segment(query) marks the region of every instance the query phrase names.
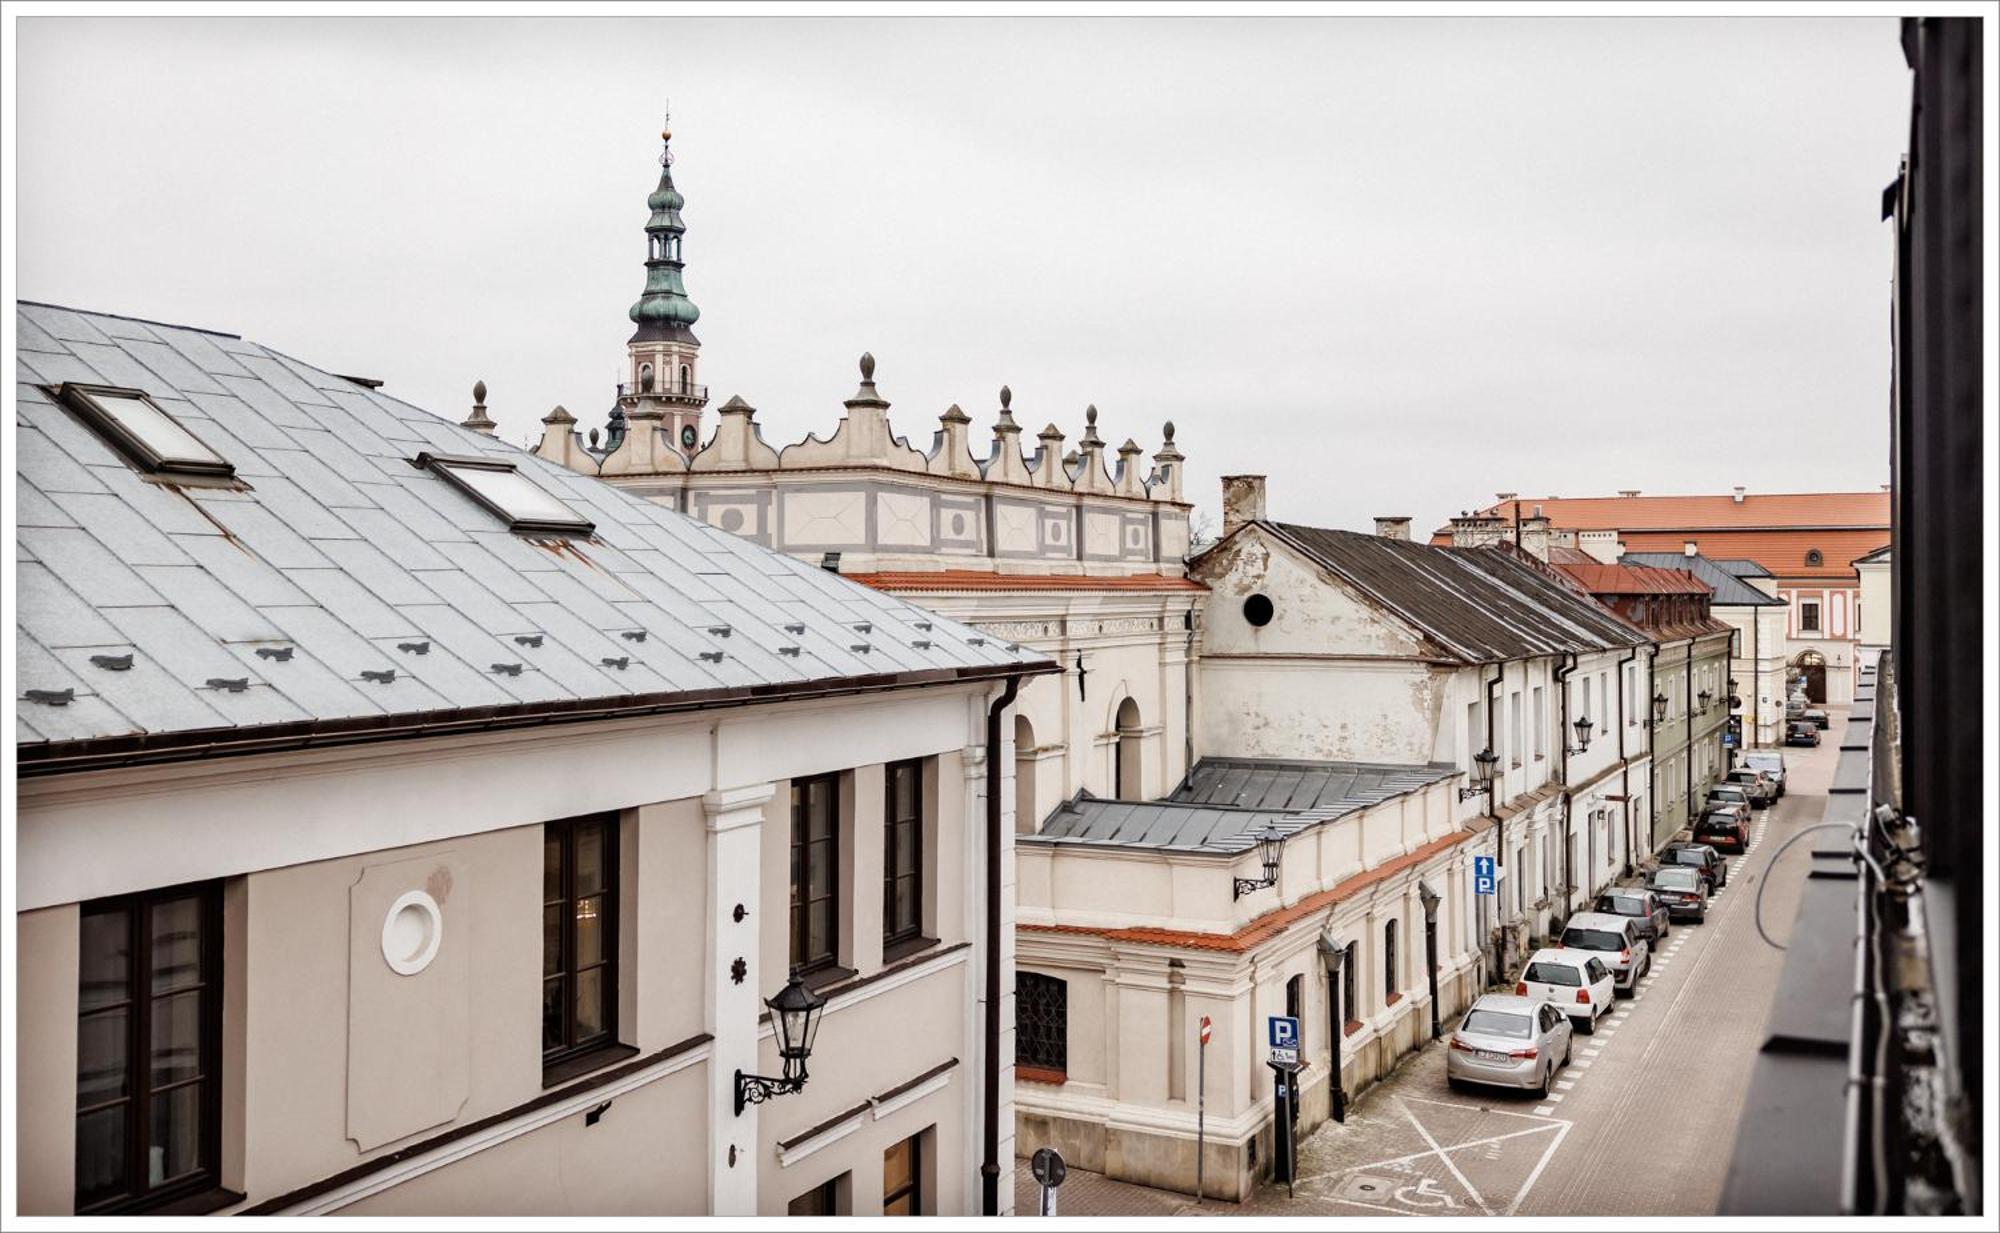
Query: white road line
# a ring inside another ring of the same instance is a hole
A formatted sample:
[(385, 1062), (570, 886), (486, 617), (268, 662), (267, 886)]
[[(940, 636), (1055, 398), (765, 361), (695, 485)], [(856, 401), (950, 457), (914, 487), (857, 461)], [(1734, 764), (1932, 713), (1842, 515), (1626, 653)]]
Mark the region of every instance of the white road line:
[(1557, 1080), (1557, 1088), (1565, 1090), (1572, 1088), (1576, 1085), (1576, 1080), (1573, 1079)]
[(1588, 1059), (1582, 1060), (1577, 1060), (1572, 1062), (1572, 1066), (1579, 1068), (1588, 1068), (1594, 1063)]
[(1553, 1107), (1550, 1105), (1537, 1106), (1536, 1112), (1541, 1115), (1545, 1116), (1553, 1113)]
[(1506, 1215), (1511, 1216), (1515, 1214), (1529, 1193), (1571, 1127), (1572, 1123), (1565, 1121), (1559, 1123), (1560, 1127), (1555, 1138), (1527, 1179), (1507, 1210)]
[(1416, 1113), (1410, 1113), (1410, 1108), (1401, 1101), (1396, 1101), (1402, 1108), (1402, 1116), (1410, 1118), (1410, 1123), (1424, 1139), (1424, 1143), (1430, 1143), (1430, 1148), (1438, 1154), (1438, 1158), (1458, 1181), (1458, 1185), (1466, 1186), (1466, 1191), (1480, 1207), (1480, 1215), (1493, 1215), (1492, 1207), (1486, 1207), (1486, 1199), (1480, 1199), (1480, 1191), (1472, 1183), (1472, 1179), (1468, 1179), (1444, 1152), (1444, 1145), (1433, 1139), (1420, 1121), (1416, 1121)]
[(1560, 1093), (1553, 1093), (1548, 1098), (1549, 1103), (1560, 1103), (1564, 1098), (1564, 1094)]
[(1584, 1049), (1584, 1056), (1587, 1058), (1594, 1058), (1602, 1052), (1602, 1046), (1596, 1046)]

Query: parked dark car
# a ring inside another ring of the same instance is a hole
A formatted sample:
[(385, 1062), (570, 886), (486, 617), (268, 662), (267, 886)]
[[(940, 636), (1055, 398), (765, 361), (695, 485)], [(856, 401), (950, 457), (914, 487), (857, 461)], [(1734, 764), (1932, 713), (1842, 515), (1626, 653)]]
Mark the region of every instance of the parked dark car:
[(1650, 942), (1657, 942), (1667, 937), (1671, 927), (1671, 917), (1667, 905), (1650, 891), (1642, 888), (1621, 888), (1601, 892), (1592, 910), (1598, 913), (1635, 918), (1642, 936)]
[(1693, 842), (1736, 853), (1747, 852), (1749, 833), (1748, 826), (1738, 810), (1726, 808), (1715, 808), (1704, 811), (1692, 829)]
[(1661, 865), (1679, 865), (1693, 867), (1703, 872), (1712, 893), (1725, 887), (1727, 882), (1727, 864), (1719, 852), (1712, 846), (1696, 842), (1676, 842), (1668, 845), (1662, 851), (1659, 858)]
[(1803, 720), (1812, 724), (1821, 731), (1830, 728), (1830, 719), (1825, 711), (1817, 709), (1809, 709), (1804, 712)]
[(1787, 724), (1784, 744), (1788, 746), (1802, 746), (1815, 747), (1820, 744), (1819, 728), (1810, 722), (1796, 721)]
[(1699, 869), (1671, 863), (1653, 870), (1646, 880), (1646, 889), (1664, 903), (1673, 919), (1690, 919), (1698, 924), (1705, 922), (1709, 893), (1708, 883)]

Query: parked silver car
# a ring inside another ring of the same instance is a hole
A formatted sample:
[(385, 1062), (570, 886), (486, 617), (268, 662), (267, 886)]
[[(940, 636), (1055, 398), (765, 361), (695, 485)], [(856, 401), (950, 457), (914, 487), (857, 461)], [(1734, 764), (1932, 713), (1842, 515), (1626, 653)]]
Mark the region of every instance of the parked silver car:
[(1781, 752), (1773, 750), (1765, 751), (1746, 752), (1742, 758), (1742, 765), (1761, 771), (1775, 781), (1777, 796), (1781, 798), (1786, 794), (1786, 769), (1784, 756)]
[(1756, 768), (1744, 766), (1730, 771), (1724, 782), (1741, 788), (1747, 795), (1752, 806), (1759, 808), (1767, 807), (1774, 803), (1777, 795), (1777, 785), (1775, 780)]
[(1615, 887), (1601, 893), (1593, 907), (1594, 912), (1633, 918), (1639, 922), (1641, 935), (1651, 944), (1655, 944), (1671, 933), (1671, 916), (1667, 905), (1649, 890), (1642, 887)]
[(1547, 1096), (1554, 1073), (1570, 1061), (1572, 1027), (1566, 1014), (1551, 1004), (1516, 995), (1486, 994), (1478, 998), (1451, 1034), (1447, 1056), (1447, 1083), (1454, 1089), (1470, 1084), (1516, 1088)]
[(1602, 913), (1586, 912), (1576, 914), (1569, 919), (1558, 942), (1560, 949), (1577, 949), (1597, 952), (1614, 974), (1617, 989), (1628, 995), (1634, 992), (1637, 984), (1650, 970), (1651, 946), (1640, 934), (1638, 922), (1632, 918)]

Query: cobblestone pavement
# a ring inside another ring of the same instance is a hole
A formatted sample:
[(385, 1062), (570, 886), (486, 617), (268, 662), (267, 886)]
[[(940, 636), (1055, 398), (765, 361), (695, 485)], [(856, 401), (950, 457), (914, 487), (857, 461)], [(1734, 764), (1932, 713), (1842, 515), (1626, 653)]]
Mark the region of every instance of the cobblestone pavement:
[[(1676, 924), (1635, 997), (1621, 1000), (1592, 1036), (1574, 1036), (1571, 1061), (1547, 1101), (1501, 1091), (1452, 1092), (1445, 1082), (1442, 1044), (1419, 1051), (1351, 1106), (1346, 1124), (1327, 1123), (1301, 1145), (1295, 1192), (1266, 1184), (1242, 1205), (1210, 1202), (1197, 1210), (1192, 1199), (1072, 1170), (1061, 1194), (1059, 1214), (1160, 1216), (1194, 1214), (1391, 1216), (1712, 1216), (1732, 1150), (1754, 1052), (1775, 991), (1783, 954), (1760, 941), (1752, 917), (1759, 888), (1768, 879), (1762, 912), (1767, 932), (1784, 942), (1796, 910), (1812, 840), (1793, 845), (1773, 872), (1770, 863), (1780, 844), (1822, 816), (1845, 712), (1828, 707), (1833, 726), (1817, 749), (1788, 749), (1789, 792), (1773, 809), (1758, 813), (1749, 853), (1731, 858), (1729, 884), (1713, 901), (1705, 925)], [(1017, 1211), (1033, 1214), (1037, 1189), (1023, 1165)]]

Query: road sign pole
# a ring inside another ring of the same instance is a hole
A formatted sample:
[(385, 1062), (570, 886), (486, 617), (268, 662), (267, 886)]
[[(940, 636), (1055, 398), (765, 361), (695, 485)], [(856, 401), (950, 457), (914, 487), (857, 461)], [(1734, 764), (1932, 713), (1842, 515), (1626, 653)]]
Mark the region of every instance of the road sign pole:
[(1205, 1200), (1205, 1067), (1206, 1051), (1210, 1035), (1210, 1019), (1206, 1016), (1202, 1016), (1199, 1028), (1197, 1094), (1197, 1202)]

